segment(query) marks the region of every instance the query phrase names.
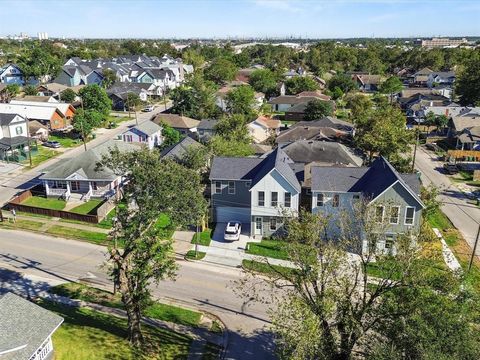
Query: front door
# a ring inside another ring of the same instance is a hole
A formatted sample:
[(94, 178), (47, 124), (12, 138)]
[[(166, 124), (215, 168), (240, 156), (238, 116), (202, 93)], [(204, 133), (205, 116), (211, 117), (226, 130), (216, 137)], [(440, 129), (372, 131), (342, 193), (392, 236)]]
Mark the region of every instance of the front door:
[(71, 181), (70, 186), (71, 184), (71, 190), (74, 191), (78, 191), (80, 189), (80, 185), (79, 181)]
[(262, 235), (263, 231), (263, 221), (262, 217), (255, 217), (255, 230), (254, 234), (257, 235)]

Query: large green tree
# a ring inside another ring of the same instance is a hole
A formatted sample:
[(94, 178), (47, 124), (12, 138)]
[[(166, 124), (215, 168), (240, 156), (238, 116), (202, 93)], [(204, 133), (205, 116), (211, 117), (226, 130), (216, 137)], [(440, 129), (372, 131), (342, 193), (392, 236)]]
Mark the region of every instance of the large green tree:
[(75, 99), (77, 95), (76, 94), (72, 89), (68, 88), (60, 92), (60, 101), (70, 103), (72, 103)]
[(192, 78), (182, 85), (172, 90), (170, 94), (170, 98), (173, 101), (172, 112), (196, 119), (215, 118), (219, 110), (215, 103), (215, 96), (217, 88), (213, 82), (204, 80), (199, 74), (195, 74)]
[(115, 71), (114, 71), (110, 69), (104, 69), (102, 73), (103, 77), (102, 82), (102, 86), (106, 89), (110, 88), (117, 80), (116, 74)]
[(398, 93), (403, 89), (403, 85), (401, 81), (398, 77), (394, 76), (390, 77), (386, 80), (380, 85), (380, 91), (384, 94), (386, 94), (390, 96), (390, 100), (392, 103), (393, 99), (393, 95)]
[(309, 121), (320, 119), (324, 117), (333, 115), (333, 108), (331, 102), (318, 99), (316, 99), (307, 103), (304, 113), (304, 120)]
[(44, 82), (51, 78), (55, 77), (59, 71), (61, 66), (60, 60), (50, 52), (42, 46), (37, 45), (26, 51), (19, 59), (17, 63), (21, 69), (27, 82), (32, 77), (37, 79), (41, 82)]
[(458, 76), (455, 88), (457, 94), (460, 98), (461, 105), (471, 106), (472, 105), (480, 106), (480, 54), (478, 54), (467, 62)]
[(255, 104), (256, 102), (254, 89), (248, 85), (242, 85), (234, 88), (227, 93), (225, 98), (227, 106), (227, 111), (231, 114), (240, 114), (245, 116), (250, 119), (256, 115)]
[(84, 87), (79, 91), (79, 95), (82, 100), (82, 105), (84, 110), (92, 110), (98, 112), (101, 116), (103, 121), (107, 118), (112, 108), (112, 102), (108, 96), (105, 90), (97, 84), (91, 84)]
[(269, 69), (258, 69), (253, 71), (250, 75), (249, 80), (249, 84), (257, 91), (262, 92), (266, 94), (267, 98), (274, 95), (277, 91), (277, 87), (278, 77), (275, 72), (274, 72)]
[(354, 82), (350, 76), (342, 74), (340, 74), (332, 77), (328, 82), (328, 88), (330, 91), (334, 91), (337, 87), (342, 90), (343, 93), (345, 94), (349, 92), (358, 88), (357, 84)]
[(313, 91), (319, 88), (318, 84), (311, 77), (303, 76), (295, 76), (285, 81), (285, 85), (287, 94), (292, 94), (294, 95), (304, 91)]
[(221, 84), (227, 81), (233, 80), (237, 71), (236, 65), (231, 61), (225, 58), (217, 58), (204, 70), (205, 78), (214, 82), (218, 84)]
[(31, 85), (27, 85), (23, 87), (23, 91), (25, 94), (26, 95), (32, 95), (34, 96), (38, 94), (37, 88), (35, 86)]
[(114, 265), (111, 274), (120, 293), (128, 317), (128, 337), (133, 346), (142, 346), (143, 338), (141, 327), (142, 312), (151, 300), (151, 284), (158, 284), (161, 280), (175, 277), (176, 266), (170, 231), (163, 228), (159, 220), (160, 216), (167, 216), (170, 220), (172, 230), (177, 226), (196, 225), (202, 220), (206, 210), (206, 203), (202, 195), (203, 188), (198, 173), (170, 160), (163, 160), (155, 150), (151, 151), (147, 149), (133, 152), (120, 152), (116, 149), (112, 149), (110, 154), (104, 157), (98, 165), (99, 168), (108, 168), (118, 175), (127, 177), (121, 192), (125, 206), (117, 207), (117, 220), (111, 234), (114, 240), (113, 244), (109, 249), (109, 261)]
[(181, 140), (181, 136), (180, 132), (173, 128), (169, 125), (163, 122), (159, 124), (162, 128), (162, 133), (163, 141), (161, 145), (161, 149), (163, 149), (171, 146), (177, 143)]

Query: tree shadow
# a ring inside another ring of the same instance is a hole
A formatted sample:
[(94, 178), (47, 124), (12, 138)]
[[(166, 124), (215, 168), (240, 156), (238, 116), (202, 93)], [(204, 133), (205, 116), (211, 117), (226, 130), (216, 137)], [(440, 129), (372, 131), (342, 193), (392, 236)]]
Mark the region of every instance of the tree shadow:
[(225, 359), (259, 360), (264, 360), (277, 359), (275, 348), (274, 335), (267, 327), (255, 330), (252, 334), (248, 334), (241, 332), (229, 330), (228, 335), (228, 347), (225, 355)]
[(0, 268), (0, 295), (4, 295), (8, 292), (14, 293), (22, 297), (32, 300), (39, 298), (41, 294), (44, 294), (50, 287), (49, 283), (42, 281), (34, 281), (24, 277), (21, 273), (14, 271), (8, 269)]

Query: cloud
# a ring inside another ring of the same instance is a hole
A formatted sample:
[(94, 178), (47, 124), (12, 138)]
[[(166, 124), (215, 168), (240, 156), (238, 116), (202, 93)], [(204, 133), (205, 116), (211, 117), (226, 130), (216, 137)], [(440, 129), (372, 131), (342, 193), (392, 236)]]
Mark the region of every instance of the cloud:
[(255, 5), (262, 7), (280, 11), (297, 12), (303, 11), (303, 9), (293, 2), (288, 0), (256, 0), (254, 1)]

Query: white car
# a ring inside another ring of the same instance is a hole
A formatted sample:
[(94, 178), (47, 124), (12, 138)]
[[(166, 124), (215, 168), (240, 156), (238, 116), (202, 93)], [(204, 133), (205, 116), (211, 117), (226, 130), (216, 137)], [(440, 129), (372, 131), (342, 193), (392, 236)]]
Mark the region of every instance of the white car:
[(242, 225), (241, 222), (237, 221), (231, 221), (227, 223), (224, 234), (224, 239), (228, 241), (238, 241), (240, 237), (241, 229)]
[(152, 105), (148, 106), (147, 106), (143, 109), (141, 110), (144, 112), (152, 112), (154, 110), (154, 106)]

